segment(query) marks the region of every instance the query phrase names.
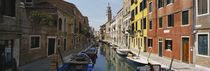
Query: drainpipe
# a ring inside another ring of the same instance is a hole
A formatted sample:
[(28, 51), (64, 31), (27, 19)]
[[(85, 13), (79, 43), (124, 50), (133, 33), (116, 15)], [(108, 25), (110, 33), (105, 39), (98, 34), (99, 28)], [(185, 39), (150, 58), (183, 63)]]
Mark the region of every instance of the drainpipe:
[(195, 35), (194, 31), (195, 25), (195, 19), (196, 21), (195, 16), (195, 0), (191, 0), (193, 1), (192, 4), (193, 8), (192, 6), (193, 11), (192, 14), (193, 18), (192, 23), (193, 21), (192, 25), (192, 29), (193, 39), (192, 38), (193, 46), (193, 64), (195, 67), (196, 61), (196, 54), (195, 41)]

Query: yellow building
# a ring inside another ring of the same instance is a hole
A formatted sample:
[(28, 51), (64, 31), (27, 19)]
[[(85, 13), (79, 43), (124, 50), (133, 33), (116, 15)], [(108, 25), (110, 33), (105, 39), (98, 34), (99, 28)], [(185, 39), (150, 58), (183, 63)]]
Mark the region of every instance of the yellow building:
[(147, 26), (146, 28), (147, 24), (147, 0), (130, 0), (131, 2), (131, 10), (130, 8), (131, 13), (131, 17), (130, 30), (130, 37), (131, 35), (130, 40), (131, 44), (130, 46), (131, 48), (140, 49), (143, 51), (147, 50), (146, 49), (146, 45), (147, 33)]

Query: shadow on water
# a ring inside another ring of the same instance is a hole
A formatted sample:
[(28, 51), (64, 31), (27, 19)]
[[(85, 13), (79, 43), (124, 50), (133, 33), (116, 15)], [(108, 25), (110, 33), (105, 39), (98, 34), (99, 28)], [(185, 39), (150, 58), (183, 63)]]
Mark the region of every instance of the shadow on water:
[(97, 57), (95, 62), (93, 70), (96, 71), (136, 71), (137, 65), (135, 65), (127, 61), (125, 57), (122, 57), (117, 54), (116, 53), (114, 50), (107, 45), (105, 44), (101, 44), (100, 42), (98, 49)]

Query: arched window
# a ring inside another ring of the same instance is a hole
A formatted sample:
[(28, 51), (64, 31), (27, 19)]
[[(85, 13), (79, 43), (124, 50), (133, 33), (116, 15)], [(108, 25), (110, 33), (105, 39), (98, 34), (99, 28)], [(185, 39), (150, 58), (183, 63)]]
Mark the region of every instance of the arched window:
[(62, 31), (62, 20), (63, 19), (59, 18), (59, 26), (58, 27), (59, 31)]

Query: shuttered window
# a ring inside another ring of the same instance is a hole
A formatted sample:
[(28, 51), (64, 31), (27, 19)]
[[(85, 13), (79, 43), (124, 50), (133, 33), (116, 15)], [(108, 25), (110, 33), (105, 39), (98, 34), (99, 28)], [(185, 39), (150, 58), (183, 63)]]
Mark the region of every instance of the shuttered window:
[(143, 24), (144, 28), (145, 29), (146, 29), (146, 25), (147, 27), (146, 22), (146, 18), (143, 19), (144, 26)]
[(189, 23), (189, 16), (188, 18), (189, 14), (188, 16), (188, 11), (183, 11), (182, 14), (182, 25), (188, 25)]
[(169, 15), (168, 18), (168, 27), (174, 27), (174, 15), (172, 14), (173, 15)]
[(166, 5), (173, 3), (174, 3), (174, 0), (166, 0)]
[(197, 5), (198, 11), (198, 15), (200, 15), (208, 13), (208, 9), (209, 11), (208, 7), (208, 3), (209, 5), (208, 0), (197, 0)]
[(152, 21), (150, 21), (149, 25), (149, 29), (152, 30)]
[(162, 22), (162, 18), (163, 17), (159, 18), (159, 28), (162, 28), (163, 26)]
[(208, 34), (199, 34), (198, 37), (198, 54), (204, 55), (208, 55), (208, 49), (209, 51), (208, 46), (209, 41), (208, 43), (208, 41), (209, 37), (208, 39)]
[(158, 8), (160, 8), (164, 7), (164, 0), (158, 0)]
[(150, 2), (149, 5), (149, 13), (153, 12), (152, 11), (152, 2)]

